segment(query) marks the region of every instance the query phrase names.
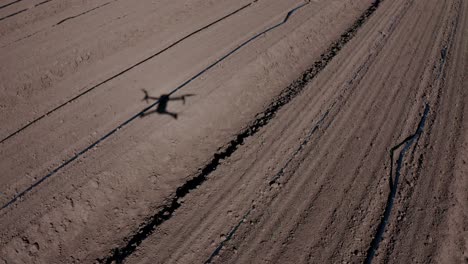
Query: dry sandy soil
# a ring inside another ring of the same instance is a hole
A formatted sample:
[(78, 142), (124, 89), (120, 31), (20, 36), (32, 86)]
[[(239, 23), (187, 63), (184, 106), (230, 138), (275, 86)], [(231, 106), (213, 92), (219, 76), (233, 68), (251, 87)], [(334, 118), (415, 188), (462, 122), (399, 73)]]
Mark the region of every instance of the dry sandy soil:
[(468, 1), (460, 0), (93, 0), (0, 0), (0, 263), (449, 263), (468, 263)]

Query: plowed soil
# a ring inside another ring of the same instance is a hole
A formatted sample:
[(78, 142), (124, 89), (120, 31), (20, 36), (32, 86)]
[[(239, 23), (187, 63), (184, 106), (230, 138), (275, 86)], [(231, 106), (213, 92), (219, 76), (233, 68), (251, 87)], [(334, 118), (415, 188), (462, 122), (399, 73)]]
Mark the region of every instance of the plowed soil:
[(449, 263), (468, 263), (468, 5), (465, 0), (141, 0), (0, 0), (0, 263)]

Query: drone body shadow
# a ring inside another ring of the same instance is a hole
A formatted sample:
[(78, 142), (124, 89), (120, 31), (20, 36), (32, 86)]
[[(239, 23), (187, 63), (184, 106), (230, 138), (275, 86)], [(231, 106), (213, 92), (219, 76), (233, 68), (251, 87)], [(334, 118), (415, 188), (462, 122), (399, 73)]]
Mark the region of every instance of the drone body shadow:
[(169, 115), (175, 119), (179, 118), (177, 113), (167, 111), (168, 102), (171, 101), (183, 101), (184, 105), (187, 97), (194, 96), (194, 94), (186, 94), (179, 96), (173, 97), (169, 97), (171, 96), (167, 94), (163, 94), (159, 97), (149, 96), (148, 92), (144, 89), (142, 89), (145, 95), (143, 99), (143, 101), (149, 102), (149, 100), (157, 100), (159, 101), (157, 105), (155, 110), (147, 111), (141, 114), (140, 116), (141, 118), (153, 113)]

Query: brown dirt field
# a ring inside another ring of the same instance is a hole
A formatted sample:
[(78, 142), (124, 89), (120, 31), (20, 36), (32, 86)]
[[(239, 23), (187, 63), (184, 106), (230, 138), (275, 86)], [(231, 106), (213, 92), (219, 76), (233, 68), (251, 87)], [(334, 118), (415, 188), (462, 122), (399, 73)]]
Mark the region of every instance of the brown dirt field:
[(462, 0), (157, 0), (126, 1), (122, 0), (0, 0), (0, 245), (0, 264), (26, 263), (468, 263), (468, 1)]

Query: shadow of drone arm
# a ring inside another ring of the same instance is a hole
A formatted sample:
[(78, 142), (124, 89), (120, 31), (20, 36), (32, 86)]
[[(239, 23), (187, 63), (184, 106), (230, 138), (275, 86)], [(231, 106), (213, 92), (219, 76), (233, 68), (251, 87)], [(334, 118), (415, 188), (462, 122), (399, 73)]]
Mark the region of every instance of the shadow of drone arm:
[(144, 89), (142, 89), (143, 93), (145, 94), (143, 99), (141, 100), (143, 101), (147, 101), (145, 102), (149, 103), (149, 100), (158, 100), (161, 98), (157, 97), (149, 96), (148, 91)]
[(169, 100), (173, 101), (178, 100), (182, 100), (185, 105), (185, 103), (186, 97), (190, 97), (196, 95), (194, 94), (187, 94), (183, 95), (174, 97), (170, 97)]

